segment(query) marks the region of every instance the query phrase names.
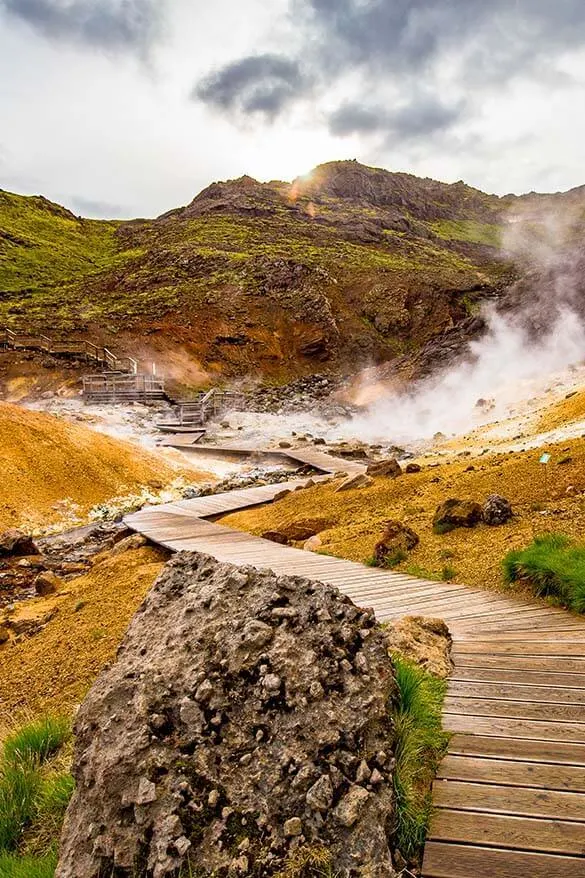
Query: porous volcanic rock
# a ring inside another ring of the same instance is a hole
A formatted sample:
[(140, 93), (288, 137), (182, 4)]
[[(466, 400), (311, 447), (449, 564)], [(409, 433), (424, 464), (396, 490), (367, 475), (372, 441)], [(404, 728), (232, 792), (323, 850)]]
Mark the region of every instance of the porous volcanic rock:
[(436, 532), (445, 532), (460, 527), (472, 528), (482, 520), (482, 509), (481, 505), (474, 501), (451, 498), (439, 505), (435, 513), (433, 520), (433, 527)]
[(496, 526), (504, 524), (512, 518), (513, 512), (511, 504), (504, 496), (493, 494), (487, 497), (482, 508), (482, 517), (484, 522), (491, 526)]
[(183, 553), (171, 559), (131, 623), (114, 664), (101, 674), (79, 711), (75, 722), (76, 746), (73, 771), (77, 785), (64, 824), (57, 878), (97, 878), (102, 875), (137, 878), (175, 876), (188, 859), (195, 875), (250, 874), (268, 876), (284, 871), (291, 856), (302, 857), (306, 848), (329, 851), (332, 875), (393, 877), (390, 831), (392, 824), (393, 732), (388, 710), (397, 690), (383, 630), (376, 624), (371, 610), (360, 610), (334, 587), (313, 581), (219, 563), (205, 555)]

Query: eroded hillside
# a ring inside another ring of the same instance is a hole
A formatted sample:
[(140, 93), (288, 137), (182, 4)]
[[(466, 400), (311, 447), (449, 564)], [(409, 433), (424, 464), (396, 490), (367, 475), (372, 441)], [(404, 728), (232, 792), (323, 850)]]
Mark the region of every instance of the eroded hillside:
[(496, 295), (512, 279), (514, 270), (501, 256), (499, 246), (506, 203), (460, 183), (449, 185), (365, 167), (355, 162), (336, 162), (318, 167), (312, 174), (291, 184), (276, 182), (263, 184), (249, 178), (210, 185), (188, 205), (153, 220), (111, 223), (82, 220), (44, 199), (2, 194), (0, 201), (0, 324), (46, 328), (48, 313), (56, 333), (88, 334), (135, 350), (137, 336), (143, 336), (139, 352), (156, 355), (179, 348), (211, 374), (262, 374), (277, 378), (324, 368), (378, 362), (415, 350), (441, 332), (474, 315), (478, 298)]

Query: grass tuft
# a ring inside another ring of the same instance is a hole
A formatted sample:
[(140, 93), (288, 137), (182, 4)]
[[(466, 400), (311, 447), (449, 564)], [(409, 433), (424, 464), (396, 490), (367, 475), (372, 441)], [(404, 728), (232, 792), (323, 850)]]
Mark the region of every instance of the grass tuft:
[(14, 765), (25, 764), (31, 767), (41, 764), (57, 752), (69, 739), (71, 735), (70, 721), (64, 717), (54, 716), (46, 716), (36, 720), (32, 720), (7, 737), (4, 743), (2, 758), (4, 763)]
[(535, 538), (532, 544), (523, 549), (509, 552), (503, 560), (502, 564), (505, 581), (509, 584), (517, 582), (527, 583), (538, 596), (551, 598), (555, 601), (577, 612), (585, 613), (585, 545), (575, 543), (564, 534), (545, 534)]
[(441, 725), (441, 711), (446, 689), (446, 682), (434, 676), (416, 664), (394, 654), (394, 663), (399, 695), (398, 703), (393, 709), (392, 715), (395, 728), (395, 758), (394, 787), (396, 798), (395, 844), (408, 861), (419, 860), (425, 841), (432, 808), (431, 797), (431, 787), (438, 765), (446, 750), (448, 738)]
[(73, 778), (63, 767), (63, 760), (58, 755), (71, 736), (70, 724), (64, 717), (46, 717), (29, 721), (7, 736), (0, 754), (0, 878), (48, 878), (53, 875), (56, 863), (56, 849), (65, 811), (73, 790)]

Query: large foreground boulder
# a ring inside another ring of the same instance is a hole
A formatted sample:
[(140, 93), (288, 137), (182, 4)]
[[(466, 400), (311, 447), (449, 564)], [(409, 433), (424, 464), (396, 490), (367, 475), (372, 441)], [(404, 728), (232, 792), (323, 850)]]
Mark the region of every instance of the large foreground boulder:
[(66, 816), (56, 878), (175, 876), (188, 864), (189, 875), (286, 875), (292, 862), (310, 864), (312, 856), (327, 864), (327, 874), (384, 878), (394, 875), (391, 858), (393, 741), (389, 710), (396, 689), (385, 637), (369, 610), (359, 610), (333, 587), (305, 579), (221, 564), (206, 556), (183, 553), (169, 562), (132, 622), (113, 666), (103, 672), (81, 707), (76, 720), (75, 792)]

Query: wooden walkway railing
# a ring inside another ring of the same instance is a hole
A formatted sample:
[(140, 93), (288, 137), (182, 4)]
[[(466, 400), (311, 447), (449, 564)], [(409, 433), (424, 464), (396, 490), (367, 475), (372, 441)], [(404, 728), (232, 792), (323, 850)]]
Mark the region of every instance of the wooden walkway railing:
[(127, 356), (119, 357), (105, 347), (96, 345), (88, 341), (73, 341), (63, 342), (57, 341), (46, 335), (42, 334), (35, 335), (15, 332), (9, 329), (5, 329), (0, 336), (0, 346), (9, 349), (21, 349), (36, 350), (59, 356), (74, 356), (103, 367), (114, 372), (137, 373), (138, 363), (134, 358)]
[[(444, 708), (443, 724), (453, 735), (433, 789), (434, 812), (422, 866), (424, 878), (585, 878), (585, 623), (581, 618), (540, 603), (452, 583), (422, 580), (276, 544), (208, 520), (235, 510), (269, 502), (286, 487), (296, 488), (298, 481), (216, 495), (149, 508), (126, 517), (128, 526), (169, 549), (205, 552), (232, 564), (268, 567), (284, 574), (305, 576), (335, 585), (358, 605), (373, 607), (380, 622), (410, 614), (444, 618), (453, 636), (453, 671)], [(282, 454), (325, 471), (361, 471), (361, 464), (332, 458), (323, 452), (288, 450)]]

